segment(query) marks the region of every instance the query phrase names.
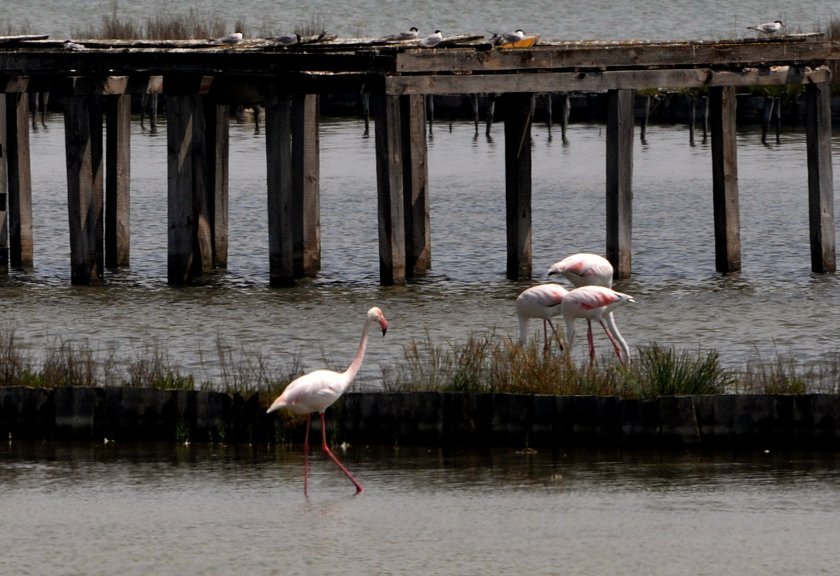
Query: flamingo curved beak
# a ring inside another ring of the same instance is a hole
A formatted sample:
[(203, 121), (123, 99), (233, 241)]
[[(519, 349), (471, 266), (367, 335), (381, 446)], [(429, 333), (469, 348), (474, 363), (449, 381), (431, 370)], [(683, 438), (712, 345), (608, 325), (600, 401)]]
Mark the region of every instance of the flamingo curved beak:
[(384, 337), (386, 333), (388, 328), (388, 324), (387, 320), (383, 317), (379, 321), (383, 337)]

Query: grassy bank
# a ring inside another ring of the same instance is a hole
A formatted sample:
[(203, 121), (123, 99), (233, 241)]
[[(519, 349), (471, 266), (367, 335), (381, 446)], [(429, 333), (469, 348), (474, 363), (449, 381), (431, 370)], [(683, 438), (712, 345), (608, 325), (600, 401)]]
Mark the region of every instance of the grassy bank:
[[(792, 358), (780, 357), (766, 361), (756, 357), (740, 370), (723, 368), (717, 351), (685, 351), (652, 344), (638, 348), (627, 366), (618, 365), (612, 357), (604, 357), (592, 365), (585, 361), (576, 365), (556, 349), (546, 353), (535, 342), (523, 347), (505, 337), (488, 334), (471, 336), (466, 342), (438, 344), (428, 339), (410, 342), (404, 349), (403, 359), (382, 367), (382, 382), (357, 382), (356, 389), (380, 388), (390, 392), (427, 391), (475, 392), (610, 396), (646, 399), (664, 395), (748, 393), (792, 394), (840, 392), (840, 353), (816, 365), (802, 365)], [(267, 402), (303, 371), (298, 357), (283, 366), (274, 366), (262, 354), (232, 348), (217, 341), (214, 358), (205, 359), (220, 367), (220, 381), (211, 382), (183, 372), (170, 359), (162, 346), (153, 344), (129, 358), (118, 358), (113, 351), (96, 352), (86, 345), (57, 340), (40, 355), (44, 361), (35, 362), (26, 343), (18, 341), (13, 330), (0, 330), (0, 386), (23, 386), (53, 388), (68, 386), (214, 390), (246, 396), (257, 392)]]

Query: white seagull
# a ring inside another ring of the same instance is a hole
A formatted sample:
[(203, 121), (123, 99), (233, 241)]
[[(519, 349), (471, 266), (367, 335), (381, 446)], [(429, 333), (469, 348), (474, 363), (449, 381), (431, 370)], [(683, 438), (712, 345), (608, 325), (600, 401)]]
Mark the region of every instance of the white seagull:
[(413, 40), (417, 38), (418, 34), (418, 28), (412, 26), (406, 31), (401, 32), (396, 34), (388, 35), (383, 39), (391, 41), (396, 41)]
[(420, 40), (420, 45), (427, 47), (433, 47), (439, 44), (443, 40), (442, 34), (440, 30), (436, 30), (434, 33)]
[(238, 31), (216, 39), (215, 42), (221, 44), (227, 44), (231, 45), (236, 44), (243, 39), (243, 34)]
[(524, 31), (520, 29), (516, 29), (515, 31), (502, 33), (492, 32), (493, 35), (490, 40), (491, 43), (498, 45), (516, 42), (524, 39), (525, 35)]
[(761, 33), (770, 35), (774, 34), (778, 32), (782, 29), (784, 25), (781, 20), (775, 20), (777, 21), (760, 24), (756, 26), (748, 27), (748, 29), (757, 31)]

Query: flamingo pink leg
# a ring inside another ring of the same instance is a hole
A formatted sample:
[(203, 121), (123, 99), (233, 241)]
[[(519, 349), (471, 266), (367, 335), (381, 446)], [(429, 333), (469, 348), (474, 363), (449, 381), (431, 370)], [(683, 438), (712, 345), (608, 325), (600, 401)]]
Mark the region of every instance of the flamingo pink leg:
[(622, 365), (624, 365), (624, 361), (622, 358), (620, 348), (618, 343), (601, 319), (600, 323), (611, 343), (613, 347), (617, 357)]
[(335, 463), (356, 487), (356, 494), (362, 493), (363, 488), (356, 480), (346, 467), (342, 464), (329, 448), (326, 439), (326, 433), (325, 416), (323, 412), (321, 414), (322, 438), (322, 449)]
[(309, 435), (311, 419), (311, 414), (307, 415), (305, 436), (304, 443), (304, 495), (307, 496), (308, 480), (308, 467), (309, 445)]

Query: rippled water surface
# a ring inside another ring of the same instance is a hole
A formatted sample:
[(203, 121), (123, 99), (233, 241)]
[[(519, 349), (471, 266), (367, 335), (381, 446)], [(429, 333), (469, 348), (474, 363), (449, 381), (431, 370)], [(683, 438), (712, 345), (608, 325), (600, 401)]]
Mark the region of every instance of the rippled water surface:
[(2, 523), (3, 573), (12, 574), (469, 574), (738, 574), (742, 575), (837, 574), (840, 568), (835, 536), (840, 528), (840, 461), (837, 456), (792, 454), (719, 455), (639, 453), (525, 453), (505, 450), (469, 453), (419, 449), (352, 448), (342, 457), (366, 489), (360, 496), (328, 459), (313, 458), (309, 499), (302, 494), (302, 456), (299, 450), (191, 445), (35, 445), (15, 442), (0, 448), (0, 519)]
[[(513, 298), (532, 282), (512, 283), (505, 280), (504, 166), (501, 125), (496, 125), (491, 139), (476, 135), (472, 123), (437, 121), (429, 145), (433, 272), (428, 279), (405, 287), (379, 287), (374, 139), (364, 137), (360, 119), (321, 119), (322, 271), (318, 278), (292, 289), (268, 288), (265, 141), (249, 124), (234, 124), (231, 128), (229, 269), (210, 286), (177, 290), (166, 285), (166, 125), (154, 136), (133, 123), (131, 175), (131, 268), (109, 275), (107, 287), (71, 287), (62, 117), (52, 114), (46, 127), (31, 132), (35, 231), (35, 269), (0, 283), (3, 312), (0, 327), (13, 329), (20, 344), (29, 346), (36, 359), (57, 340), (85, 343), (97, 353), (125, 358), (146, 355), (150, 347), (162, 347), (174, 365), (201, 380), (219, 381), (218, 347), (262, 355), (275, 368), (300, 358), (304, 368), (345, 364), (353, 355), (364, 310), (378, 303), (392, 322), (387, 338), (371, 341), (360, 383), (377, 382), (381, 366), (401, 361), (403, 346), (413, 340), (462, 341), (472, 332), (516, 335)], [(836, 353), (840, 332), (838, 277), (810, 274), (805, 145), (801, 128), (787, 127), (780, 143), (764, 146), (754, 128), (741, 128), (738, 138), (743, 273), (726, 277), (715, 274), (709, 143), (690, 146), (684, 126), (650, 126), (646, 143), (636, 142), (634, 176), (633, 277), (617, 287), (636, 296), (637, 305), (621, 310), (617, 322), (632, 347), (653, 342), (693, 350), (717, 349), (726, 365), (739, 366), (751, 358), (789, 355), (808, 363)], [(118, 4), (119, 15), (143, 23), (148, 15), (181, 14), (190, 9), (231, 21), (243, 17), (257, 36), (260, 25), (277, 31), (318, 17), (338, 34), (381, 34), (413, 24), (476, 32), (515, 24), (557, 38), (684, 38), (744, 36), (746, 24), (778, 17), (807, 31), (833, 14), (830, 2), (668, 2), (597, 3), (487, 2), (468, 8), (442, 1), (283, 2), (196, 0), (182, 4), (145, 0)], [(549, 265), (571, 252), (604, 250), (605, 133), (602, 125), (572, 124), (566, 146), (539, 124), (533, 128), (533, 282), (542, 281)], [(0, 5), (0, 21), (61, 36), (112, 11), (113, 2), (24, 0)]]

